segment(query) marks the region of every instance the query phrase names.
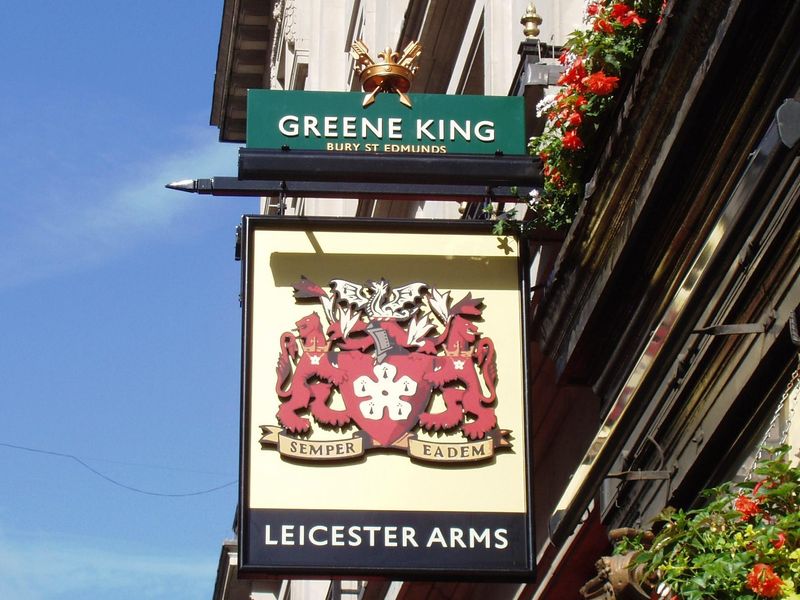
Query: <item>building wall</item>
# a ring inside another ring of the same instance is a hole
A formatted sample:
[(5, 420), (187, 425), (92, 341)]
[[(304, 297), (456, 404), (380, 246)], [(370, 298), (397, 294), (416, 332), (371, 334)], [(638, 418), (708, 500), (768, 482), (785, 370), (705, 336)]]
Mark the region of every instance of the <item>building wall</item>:
[[(411, 40), (421, 40), (424, 49), (413, 91), (419, 93), (476, 93), (490, 95), (508, 95), (519, 60), (517, 52), (523, 37), (520, 21), (529, 3), (522, 0), (278, 0), (272, 9), (275, 24), (269, 63), (269, 86), (273, 89), (295, 89), (337, 91), (359, 90), (359, 83), (348, 50), (355, 40), (363, 40), (374, 56), (387, 46), (400, 50)], [(286, 213), (325, 216), (345, 216), (364, 215), (387, 218), (460, 218), (459, 206), (451, 202), (423, 201), (407, 202), (339, 200), (305, 199), (287, 202)], [(567, 33), (580, 24), (583, 2), (547, 0), (536, 6), (543, 18), (541, 40), (561, 44)], [(262, 204), (265, 212), (278, 210), (275, 200)]]
[[(668, 502), (685, 507), (694, 502), (700, 489), (728, 478), (743, 464), (769, 421), (797, 359), (797, 349), (788, 340), (788, 311), (800, 305), (800, 249), (796, 146), (753, 186), (745, 178), (780, 100), (800, 96), (797, 37), (798, 9), (781, 0), (766, 12), (752, 4), (719, 0), (675, 1), (635, 77), (593, 178), (590, 194), (564, 244), (538, 308), (533, 347), (536, 357), (534, 410), (539, 581), (529, 586), (464, 583), (346, 582), (250, 582), (220, 586), (214, 600), (313, 598), (419, 599), (430, 598), (564, 598), (602, 549), (602, 525), (642, 525)], [(354, 38), (363, 38), (372, 51), (421, 38), (426, 49), (415, 92), (505, 94), (512, 87), (525, 2), (494, 0), (279, 0), (268, 14), (251, 0), (227, 0), (225, 18), (246, 26), (228, 53), (221, 44), (219, 91), (229, 83), (257, 81), (253, 86), (293, 89), (353, 90), (355, 85), (347, 49)], [(458, 217), (454, 204), (371, 202), (287, 198), (288, 214), (406, 217)], [(704, 240), (721, 230), (716, 225), (734, 199), (746, 207), (724, 222), (725, 243), (713, 251), (715, 263), (672, 324), (661, 330), (670, 300), (678, 295)], [(540, 39), (558, 45), (578, 21), (583, 2), (538, 2), (544, 22)], [(212, 114), (227, 141), (242, 139), (240, 94), (231, 89), (216, 95)], [(602, 426), (655, 340), (658, 346), (631, 396), (627, 421), (611, 433)], [(698, 335), (697, 330), (710, 324), (771, 322), (764, 334), (732, 336)], [(579, 509), (580, 524), (568, 539), (552, 543), (551, 513)], [(609, 470), (664, 471), (668, 479), (650, 481), (608, 479)], [(586, 487), (595, 502), (563, 499), (570, 480), (577, 485), (594, 476), (602, 485)], [(608, 461), (576, 469), (589, 446), (609, 440)], [(779, 421), (796, 441), (800, 418), (790, 404)], [(235, 552), (221, 556), (222, 582), (235, 576)], [(276, 212), (277, 200), (264, 200), (264, 212)]]
[[(339, 91), (359, 90), (359, 83), (348, 51), (353, 41), (362, 39), (373, 56), (387, 46), (402, 48), (411, 40), (421, 40), (424, 47), (420, 69), (411, 91), (421, 93), (471, 93), (507, 96), (520, 61), (518, 49), (524, 38), (520, 21), (529, 3), (524, 0), (278, 0), (273, 3), (270, 20), (267, 58), (263, 67), (264, 88)], [(288, 581), (277, 587), (274, 582), (253, 582), (246, 587), (252, 600), (320, 599), (329, 593), (338, 598), (425, 598), (434, 588), (429, 584), (374, 582)], [(285, 198), (285, 214), (325, 216), (366, 216), (397, 218), (461, 218), (458, 203), (437, 201), (402, 202), (392, 201), (361, 202), (350, 199)], [(543, 18), (540, 39), (544, 42), (560, 44), (567, 33), (579, 25), (583, 4), (581, 0), (545, 0), (537, 3), (537, 9)], [(518, 584), (493, 585), (455, 584), (447, 588), (439, 587), (439, 594), (458, 591), (459, 598), (516, 598), (526, 587)], [(553, 251), (545, 249), (538, 254), (537, 271), (545, 276)], [(263, 198), (262, 213), (277, 213), (281, 198)], [(229, 588), (235, 591), (214, 600), (240, 600), (242, 588)], [(243, 4), (236, 9), (244, 16), (250, 8), (241, 0)], [(549, 463), (556, 469), (563, 462), (552, 456)], [(229, 553), (222, 556), (225, 561), (236, 560)], [(235, 56), (231, 70), (238, 68)], [(587, 418), (592, 412), (582, 411)]]

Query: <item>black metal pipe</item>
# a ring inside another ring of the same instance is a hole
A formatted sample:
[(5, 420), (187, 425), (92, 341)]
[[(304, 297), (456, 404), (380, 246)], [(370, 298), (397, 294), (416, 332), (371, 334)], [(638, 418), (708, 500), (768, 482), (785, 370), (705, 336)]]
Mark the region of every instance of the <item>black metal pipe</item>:
[(341, 181), (326, 182), (316, 181), (239, 180), (235, 177), (214, 177), (203, 179), (177, 181), (166, 185), (168, 188), (202, 195), (225, 196), (277, 196), (283, 194), (292, 197), (380, 199), (404, 200), (408, 201), (427, 199), (460, 201), (482, 199), (490, 197), (503, 201), (525, 199), (532, 190), (532, 186), (513, 186), (456, 185), (407, 183), (357, 183)]
[(541, 186), (543, 180), (540, 161), (528, 155), (465, 155), (457, 154), (433, 155), (378, 153), (332, 153), (320, 151), (274, 150), (240, 148), (239, 154), (239, 180), (310, 181), (331, 182), (415, 184), (498, 186)]

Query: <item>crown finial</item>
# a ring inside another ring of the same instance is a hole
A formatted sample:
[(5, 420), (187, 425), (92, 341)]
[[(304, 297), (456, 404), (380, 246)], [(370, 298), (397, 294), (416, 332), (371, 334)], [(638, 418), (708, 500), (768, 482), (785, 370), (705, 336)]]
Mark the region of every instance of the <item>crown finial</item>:
[(413, 77), (418, 68), (416, 62), (423, 48), (418, 42), (411, 42), (406, 46), (401, 54), (388, 47), (377, 55), (383, 62), (376, 62), (369, 56), (367, 46), (360, 40), (356, 40), (352, 45), (350, 53), (355, 61), (354, 68), (359, 75), (362, 88), (367, 94), (363, 102), (364, 107), (371, 105), (375, 100), (376, 94), (382, 91), (398, 93), (402, 104), (411, 107), (411, 101), (406, 94), (410, 88)]
[(519, 22), (524, 26), (524, 32), (526, 39), (533, 39), (537, 38), (540, 32), (539, 26), (542, 24), (542, 18), (537, 13), (532, 1), (528, 6), (525, 13)]

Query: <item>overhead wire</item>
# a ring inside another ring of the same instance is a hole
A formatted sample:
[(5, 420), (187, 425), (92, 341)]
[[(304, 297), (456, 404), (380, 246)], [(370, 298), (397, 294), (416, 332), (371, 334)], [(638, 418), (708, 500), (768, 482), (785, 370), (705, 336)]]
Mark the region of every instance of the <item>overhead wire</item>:
[(83, 460), (77, 456), (71, 454), (18, 445), (5, 442), (0, 442), (0, 446), (22, 451), (70, 459), (74, 461), (95, 475), (114, 485), (132, 492), (138, 493), (151, 496), (164, 497), (186, 497), (203, 495), (226, 488), (238, 483), (238, 479), (220, 485), (205, 489), (196, 491), (180, 493), (165, 493), (146, 490), (125, 484), (99, 471), (88, 464)]

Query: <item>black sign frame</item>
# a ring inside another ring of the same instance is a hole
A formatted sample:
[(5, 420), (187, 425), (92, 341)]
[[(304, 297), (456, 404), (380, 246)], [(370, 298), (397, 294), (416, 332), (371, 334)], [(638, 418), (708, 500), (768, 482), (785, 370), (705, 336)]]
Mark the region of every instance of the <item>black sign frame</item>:
[[(250, 414), (252, 363), (252, 319), (254, 268), (252, 253), (255, 232), (266, 230), (307, 230), (331, 232), (376, 232), (388, 235), (402, 231), (446, 235), (455, 233), (495, 237), (500, 245), (508, 242), (491, 232), (491, 223), (483, 221), (397, 220), (255, 216), (243, 216), (242, 247), (242, 303), (243, 313), (240, 446), (240, 491), (238, 519), (239, 573), (244, 578), (298, 578), (321, 577), (346, 578), (356, 577), (413, 580), (460, 580), (526, 582), (535, 578), (535, 542), (533, 518), (530, 357), (528, 351), (530, 280), (530, 260), (527, 240), (513, 236), (519, 247), (517, 266), (521, 312), (519, 316), (522, 360), (525, 447), (514, 451), (524, 453), (526, 513), (431, 512), (409, 511), (362, 511), (313, 509), (254, 509), (250, 507), (250, 452), (248, 448), (252, 423)], [(426, 548), (423, 540), (435, 535), (435, 527), (448, 539), (454, 529), (464, 531), (466, 542), (445, 549), (438, 544)], [(321, 489), (318, 496), (322, 499), (332, 491)]]

